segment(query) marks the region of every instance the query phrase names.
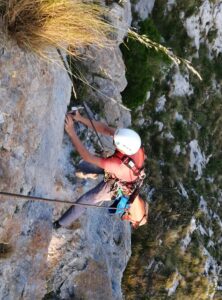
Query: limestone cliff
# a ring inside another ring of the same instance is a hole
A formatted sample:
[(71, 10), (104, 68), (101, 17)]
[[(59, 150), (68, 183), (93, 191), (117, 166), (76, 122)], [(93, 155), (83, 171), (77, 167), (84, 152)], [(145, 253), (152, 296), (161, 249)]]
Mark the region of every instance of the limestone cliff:
[[(111, 218), (105, 210), (88, 209), (84, 215), (71, 230), (61, 229), (56, 232), (52, 231), (52, 221), (60, 215), (69, 206), (55, 204), (29, 201), (17, 200), (12, 197), (1, 197), (0, 220), (0, 299), (121, 299), (121, 278), (130, 255), (130, 229), (129, 224), (120, 222), (118, 218)], [(22, 50), (13, 42), (4, 38), (1, 42), (0, 75), (0, 190), (8, 192), (74, 201), (83, 193), (95, 185), (95, 181), (87, 181), (75, 178), (75, 165), (70, 154), (73, 148), (64, 133), (64, 119), (70, 99), (71, 91), (71, 84), (66, 72), (61, 64), (54, 64)], [(111, 49), (96, 50), (92, 49), (82, 50), (90, 52), (92, 59), (86, 62), (92, 72), (88, 74), (88, 84), (96, 86), (94, 97), (103, 100), (106, 120), (111, 123), (128, 125), (130, 121), (130, 113), (123, 108), (119, 109), (121, 98), (120, 92), (126, 87), (125, 72), (121, 53), (118, 46), (122, 40), (131, 21), (130, 3), (122, 7), (116, 3), (109, 6), (111, 19), (117, 30), (114, 36), (115, 46)], [(88, 147), (91, 134), (86, 132), (85, 140)], [(98, 76), (99, 72), (107, 75), (104, 77)], [(94, 146), (90, 145), (92, 151)]]
[[(106, 209), (88, 209), (80, 219), (69, 229), (52, 230), (52, 224), (70, 205), (27, 201), (0, 197), (0, 299), (111, 299), (173, 299), (196, 300), (221, 299), (221, 234), (222, 230), (221, 213), (222, 180), (221, 173), (222, 114), (221, 95), (222, 60), (221, 55), (221, 20), (222, 6), (219, 0), (178, 1), (170, 0), (137, 0), (129, 1), (100, 0), (101, 5), (106, 3), (109, 13), (109, 18), (117, 30), (111, 33), (114, 47), (100, 50), (90, 47), (81, 49), (84, 59), (71, 61), (71, 67), (79, 79), (75, 81), (77, 99), (72, 98), (72, 105), (78, 104), (85, 99), (97, 118), (115, 126), (127, 126), (132, 123), (142, 137), (148, 157), (146, 162), (147, 174), (146, 183), (140, 191), (150, 204), (149, 223), (133, 233), (132, 256), (131, 251), (131, 231), (129, 225), (109, 216)], [(24, 194), (74, 201), (103, 178), (87, 180), (76, 177), (76, 168), (79, 159), (64, 131), (64, 119), (71, 96), (71, 83), (62, 65), (53, 64), (21, 49), (1, 34), (0, 63), (0, 190)], [(175, 66), (163, 54), (144, 48), (136, 42), (125, 42), (128, 47), (127, 52), (121, 44), (131, 22), (142, 33), (171, 49), (178, 56), (190, 60), (204, 80), (199, 80), (184, 66)], [(80, 126), (78, 131), (85, 145), (93, 152), (97, 147), (97, 140), (93, 133)], [(108, 151), (112, 146), (109, 139), (102, 139)], [(120, 284), (127, 264), (123, 280), (123, 293)], [(131, 112), (121, 104), (133, 107)]]

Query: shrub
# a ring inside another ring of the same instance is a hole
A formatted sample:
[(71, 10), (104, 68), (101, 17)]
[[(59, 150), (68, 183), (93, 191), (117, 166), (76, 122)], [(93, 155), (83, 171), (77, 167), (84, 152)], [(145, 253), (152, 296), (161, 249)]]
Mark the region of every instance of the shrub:
[(178, 18), (180, 10), (181, 9), (187, 14), (188, 9), (190, 12), (196, 1), (177, 1), (173, 7), (171, 13), (166, 15), (165, 10), (167, 0), (158, 0), (155, 2), (155, 6), (153, 10), (153, 18), (156, 25), (159, 31), (163, 37), (168, 47), (171, 47), (178, 56), (183, 57), (187, 49), (190, 49), (190, 39), (187, 34), (186, 30), (183, 25), (182, 20)]
[[(154, 78), (160, 73), (160, 65), (164, 63), (169, 63), (169, 60), (166, 55), (153, 49), (149, 49), (144, 45), (133, 39), (128, 39), (121, 47), (126, 67), (126, 75), (128, 84), (126, 88), (122, 94), (124, 103), (131, 108), (134, 108), (143, 103), (146, 99), (147, 93), (152, 87), (154, 82)], [(160, 42), (160, 36), (154, 24), (150, 18), (144, 21), (139, 23), (140, 29), (139, 33), (142, 35), (144, 34), (148, 36), (155, 42)]]

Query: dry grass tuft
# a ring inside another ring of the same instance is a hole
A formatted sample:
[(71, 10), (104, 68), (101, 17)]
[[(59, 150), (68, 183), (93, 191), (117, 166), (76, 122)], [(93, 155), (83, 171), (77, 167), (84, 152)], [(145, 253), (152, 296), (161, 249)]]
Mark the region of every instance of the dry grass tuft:
[(78, 54), (77, 48), (90, 45), (92, 44), (99, 47), (103, 47), (108, 45), (108, 40), (107, 36), (111, 31), (111, 26), (101, 17), (106, 14), (105, 9), (97, 5), (84, 3), (78, 0), (0, 0), (0, 14), (2, 18), (3, 29), (7, 35), (16, 40), (19, 46), (23, 48), (39, 54), (44, 54), (47, 47), (54, 47), (66, 50), (68, 46), (74, 55)]
[(198, 71), (192, 66), (191, 62), (187, 60), (177, 56), (172, 52), (172, 50), (158, 43), (153, 41), (150, 39), (145, 35), (141, 35), (132, 30), (128, 30), (128, 36), (131, 38), (136, 40), (148, 48), (151, 48), (159, 52), (159, 51), (165, 54), (174, 64), (178, 66), (181, 64), (185, 65), (189, 71), (190, 71), (201, 80), (202, 80), (202, 78)]

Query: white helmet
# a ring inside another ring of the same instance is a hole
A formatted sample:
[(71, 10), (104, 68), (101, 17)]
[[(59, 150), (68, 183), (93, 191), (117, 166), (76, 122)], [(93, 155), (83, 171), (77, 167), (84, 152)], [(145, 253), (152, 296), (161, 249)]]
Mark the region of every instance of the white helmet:
[(120, 128), (115, 131), (114, 137), (114, 141), (116, 148), (125, 154), (130, 155), (136, 154), (135, 153), (140, 149), (141, 145), (141, 139), (139, 135), (133, 130), (124, 128)]

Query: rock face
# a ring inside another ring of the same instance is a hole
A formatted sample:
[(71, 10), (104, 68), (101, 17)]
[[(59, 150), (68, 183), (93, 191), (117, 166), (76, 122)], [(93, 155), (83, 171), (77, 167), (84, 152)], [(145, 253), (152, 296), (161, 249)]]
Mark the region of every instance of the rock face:
[[(60, 215), (69, 206), (38, 202), (18, 200), (12, 197), (1, 197), (0, 220), (0, 299), (74, 299), (121, 299), (121, 277), (130, 255), (130, 229), (129, 224), (121, 222), (118, 218), (111, 218), (105, 209), (89, 209), (75, 225), (72, 230), (61, 229), (57, 232), (52, 231), (52, 220)], [(75, 201), (82, 194), (96, 183), (83, 180), (76, 180), (74, 173), (75, 168), (70, 157), (71, 146), (69, 140), (64, 135), (64, 119), (71, 92), (71, 84), (65, 71), (59, 66), (49, 63), (21, 50), (11, 41), (6, 41), (1, 50), (0, 63), (0, 191), (16, 193)], [(102, 98), (105, 111), (105, 118), (110, 123), (121, 126), (126, 126), (130, 124), (130, 112), (121, 107), (121, 97), (120, 93), (126, 85), (125, 72), (121, 54), (118, 47), (126, 31), (119, 30), (114, 38), (116, 46), (112, 49), (97, 50), (87, 49), (95, 58), (84, 62), (91, 71), (88, 76), (89, 83), (97, 87), (89, 94), (100, 102)], [(117, 4), (111, 5), (110, 9), (117, 16), (112, 20), (120, 27), (124, 23), (126, 28), (131, 21), (130, 12), (130, 3), (123, 8)], [(105, 73), (105, 78), (94, 73)], [(88, 133), (86, 141), (91, 137)]]
[(122, 105), (122, 98), (120, 93), (124, 90), (127, 84), (125, 76), (125, 67), (119, 46), (127, 32), (132, 20), (130, 1), (127, 1), (123, 7), (115, 3), (110, 7), (110, 20), (114, 25), (114, 31), (112, 39), (113, 48), (101, 49), (90, 48), (84, 49), (83, 55), (87, 55), (88, 59), (77, 63), (77, 74), (80, 67), (84, 80), (87, 83), (84, 87), (85, 92), (84, 96), (92, 102), (99, 103), (101, 109), (104, 113), (104, 117), (106, 121), (114, 126), (129, 126), (131, 123), (131, 116), (129, 110)]
[(137, 2), (132, 6), (133, 10), (133, 12), (140, 18), (138, 19), (145, 20), (150, 15), (152, 11), (154, 6), (155, 0), (139, 0), (134, 2)]
[[(5, 46), (0, 59), (0, 74), (1, 90), (0, 105), (3, 118), (0, 130), (0, 190), (15, 193), (29, 194), (48, 197), (53, 195), (54, 178), (58, 159), (55, 153), (60, 153), (63, 137), (63, 121), (70, 94), (70, 84), (66, 73), (59, 68), (38, 59), (22, 51), (15, 44), (8, 42)], [(51, 237), (52, 206), (47, 204), (18, 201), (12, 198), (1, 198), (1, 208), (0, 212), (1, 218), (0, 241), (1, 245), (8, 244), (10, 252), (0, 254), (1, 261), (0, 294), (0, 299), (14, 299), (22, 297), (26, 299), (41, 299), (45, 292), (45, 286), (47, 250)]]
[(193, 40), (193, 44), (198, 51), (201, 44), (206, 43), (210, 51), (210, 54), (213, 56), (217, 55), (222, 52), (221, 44), (222, 36), (222, 3), (219, 1), (210, 2), (212, 1), (205, 0), (198, 9), (197, 13), (192, 15), (188, 18), (184, 18), (181, 14), (181, 20), (182, 20), (187, 31), (188, 36)]

